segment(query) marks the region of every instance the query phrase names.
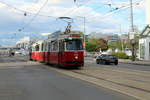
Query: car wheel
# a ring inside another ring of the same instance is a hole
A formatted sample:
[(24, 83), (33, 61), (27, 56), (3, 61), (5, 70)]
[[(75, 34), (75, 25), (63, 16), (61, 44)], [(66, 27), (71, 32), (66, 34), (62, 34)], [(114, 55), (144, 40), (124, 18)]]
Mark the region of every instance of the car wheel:
[(99, 64), (99, 61), (96, 61), (97, 64)]
[(118, 62), (115, 62), (115, 65), (118, 65)]

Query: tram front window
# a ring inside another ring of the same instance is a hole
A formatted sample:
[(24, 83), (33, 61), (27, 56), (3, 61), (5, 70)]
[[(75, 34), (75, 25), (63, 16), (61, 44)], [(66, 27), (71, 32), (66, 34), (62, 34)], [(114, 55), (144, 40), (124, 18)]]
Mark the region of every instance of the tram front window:
[(82, 41), (78, 39), (74, 40), (67, 40), (66, 43), (66, 50), (83, 50)]

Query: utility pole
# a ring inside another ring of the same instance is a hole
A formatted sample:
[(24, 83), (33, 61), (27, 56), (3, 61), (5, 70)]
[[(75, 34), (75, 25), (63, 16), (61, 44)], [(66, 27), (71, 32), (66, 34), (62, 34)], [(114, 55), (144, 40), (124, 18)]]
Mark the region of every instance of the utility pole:
[[(124, 50), (124, 41), (125, 40), (121, 39), (121, 46), (123, 52)], [(122, 34), (122, 27), (120, 23), (119, 30), (120, 34)]]
[(85, 38), (85, 34), (86, 30), (85, 26), (86, 22), (86, 18), (84, 17), (83, 16), (84, 20), (84, 51), (85, 49), (85, 41), (86, 43)]
[(131, 32), (134, 32), (134, 26), (133, 22), (134, 24), (133, 19), (133, 4), (132, 0), (130, 0), (130, 12), (131, 16), (130, 14), (131, 20)]
[(133, 16), (133, 4), (132, 0), (130, 0), (130, 12), (131, 16), (130, 14), (131, 20), (131, 29), (129, 37), (132, 35), (133, 36), (132, 39), (130, 37), (131, 41), (130, 42), (132, 46), (132, 61), (135, 61), (135, 48), (136, 42), (134, 37), (135, 33), (134, 34), (134, 29)]

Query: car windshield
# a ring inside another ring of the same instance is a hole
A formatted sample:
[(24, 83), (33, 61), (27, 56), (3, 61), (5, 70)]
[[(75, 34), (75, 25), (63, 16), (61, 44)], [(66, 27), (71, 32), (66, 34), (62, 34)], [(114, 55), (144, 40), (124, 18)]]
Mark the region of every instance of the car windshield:
[(116, 58), (116, 56), (112, 55), (108, 55), (109, 58)]
[(73, 40), (67, 40), (66, 43), (66, 50), (83, 50), (82, 41), (83, 40), (75, 39)]

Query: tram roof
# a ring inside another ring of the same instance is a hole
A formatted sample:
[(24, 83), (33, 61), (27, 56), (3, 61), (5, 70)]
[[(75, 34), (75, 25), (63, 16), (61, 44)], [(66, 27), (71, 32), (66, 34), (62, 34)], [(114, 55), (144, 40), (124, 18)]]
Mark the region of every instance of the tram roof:
[[(80, 31), (71, 31), (70, 33), (66, 33), (59, 31), (57, 31), (48, 36), (48, 40), (53, 40), (60, 39), (64, 39), (68, 37), (68, 35), (76, 34), (80, 34)], [(81, 38), (82, 38), (82, 37), (81, 36)]]

